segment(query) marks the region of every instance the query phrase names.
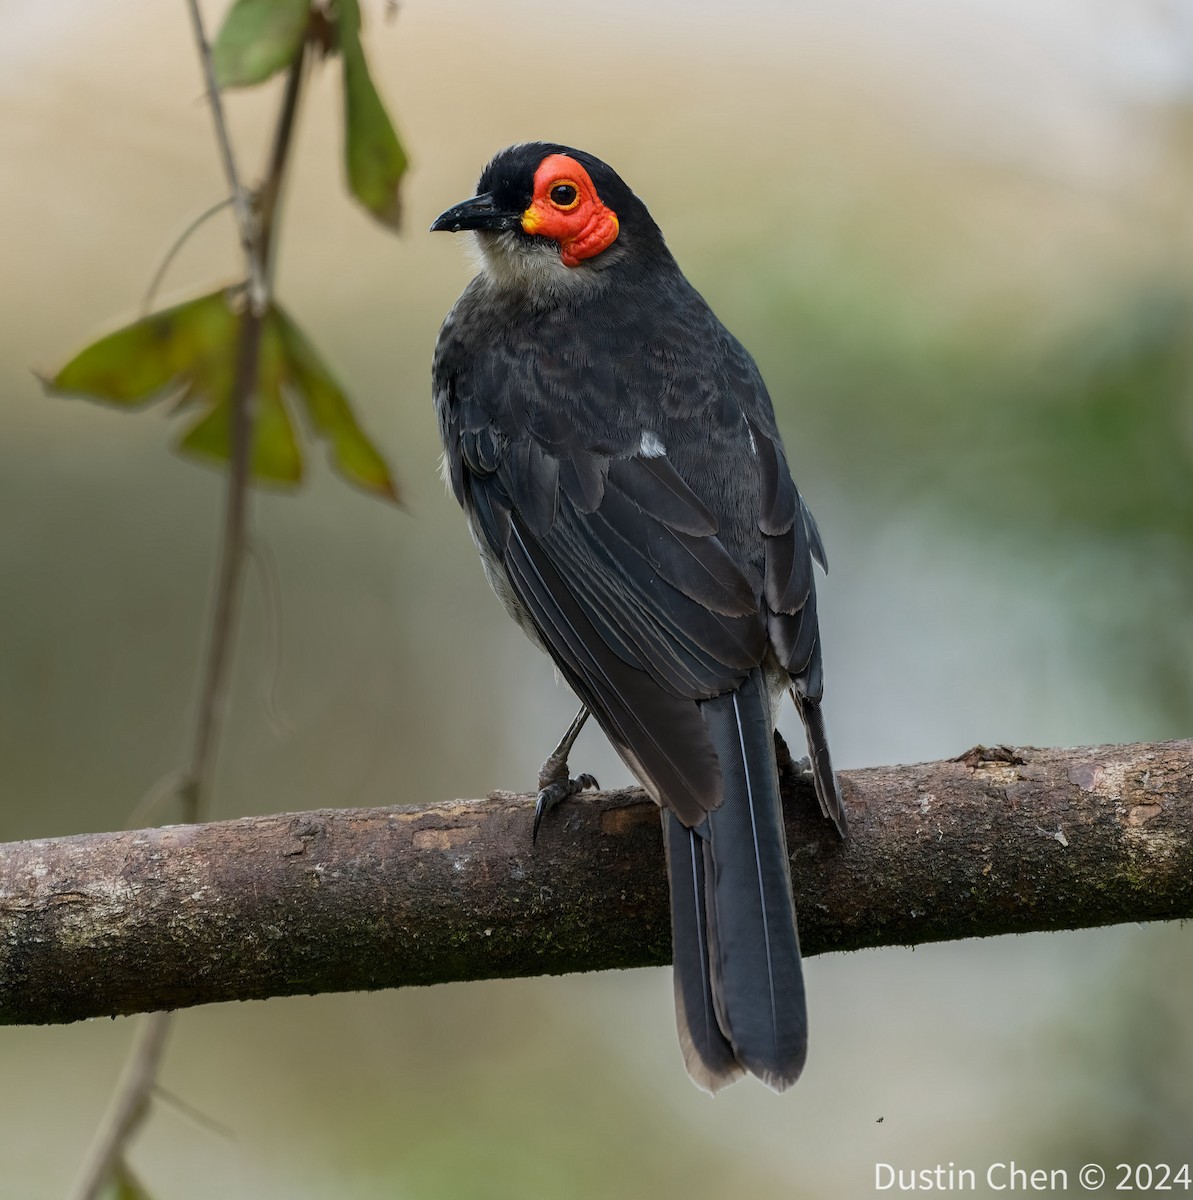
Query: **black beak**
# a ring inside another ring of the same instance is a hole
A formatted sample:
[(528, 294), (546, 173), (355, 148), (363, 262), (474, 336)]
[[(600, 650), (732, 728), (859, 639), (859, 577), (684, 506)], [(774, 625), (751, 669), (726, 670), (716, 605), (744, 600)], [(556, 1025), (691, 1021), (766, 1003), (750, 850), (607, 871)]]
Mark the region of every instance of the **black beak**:
[(458, 232), (464, 230), (484, 230), (496, 232), (522, 229), (522, 214), (499, 209), (490, 194), (483, 194), (455, 206), (442, 213), (429, 228), (433, 232), (439, 231)]

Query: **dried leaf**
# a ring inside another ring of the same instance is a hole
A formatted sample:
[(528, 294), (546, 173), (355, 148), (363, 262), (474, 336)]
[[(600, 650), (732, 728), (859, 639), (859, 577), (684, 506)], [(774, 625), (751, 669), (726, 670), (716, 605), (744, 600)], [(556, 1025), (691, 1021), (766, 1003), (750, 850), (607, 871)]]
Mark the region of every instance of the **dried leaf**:
[(346, 166), (350, 190), (378, 221), (395, 230), (399, 227), (401, 214), (400, 182), (407, 168), (407, 157), (370, 75), (360, 38), (360, 14), (358, 0), (341, 0), (339, 22), (340, 48), (343, 64)]
[(309, 0), (236, 0), (227, 15), (212, 48), (217, 83), (222, 87), (244, 87), (260, 83), (289, 66), (301, 48), (310, 17)]

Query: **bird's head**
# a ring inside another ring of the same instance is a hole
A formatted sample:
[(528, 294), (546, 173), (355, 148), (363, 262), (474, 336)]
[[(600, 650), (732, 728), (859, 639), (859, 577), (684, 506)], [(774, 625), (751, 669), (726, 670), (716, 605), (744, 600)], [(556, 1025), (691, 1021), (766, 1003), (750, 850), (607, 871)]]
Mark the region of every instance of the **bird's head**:
[(622, 262), (642, 262), (664, 249), (660, 232), (642, 203), (609, 165), (585, 152), (553, 143), (524, 143), (497, 153), (481, 174), (475, 197), (447, 210), (431, 225), (431, 231), (474, 231), (480, 247), (484, 269), (499, 285), (554, 291), (582, 285)]

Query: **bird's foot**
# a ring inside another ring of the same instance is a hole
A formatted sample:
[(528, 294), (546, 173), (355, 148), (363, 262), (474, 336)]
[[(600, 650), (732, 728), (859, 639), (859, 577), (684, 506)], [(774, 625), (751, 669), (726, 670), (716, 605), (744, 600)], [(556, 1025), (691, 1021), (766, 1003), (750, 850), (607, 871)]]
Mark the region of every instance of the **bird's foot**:
[(539, 790), (536, 803), (532, 831), (532, 844), (536, 842), (541, 822), (546, 813), (563, 801), (587, 789), (599, 789), (598, 781), (590, 774), (585, 773), (574, 778), (570, 778), (567, 758), (553, 754), (544, 764), (539, 773)]

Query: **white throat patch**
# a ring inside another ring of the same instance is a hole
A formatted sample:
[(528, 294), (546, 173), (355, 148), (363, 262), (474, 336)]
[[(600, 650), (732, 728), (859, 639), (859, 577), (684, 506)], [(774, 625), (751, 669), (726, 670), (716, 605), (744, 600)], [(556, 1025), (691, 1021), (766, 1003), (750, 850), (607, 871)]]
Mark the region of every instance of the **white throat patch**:
[(573, 268), (562, 263), (558, 243), (545, 239), (526, 240), (511, 232), (496, 233), (479, 231), (472, 234), (472, 257), (481, 272), (500, 290), (524, 292), (530, 296), (548, 299), (586, 289), (594, 284), (594, 272), (582, 266)]

